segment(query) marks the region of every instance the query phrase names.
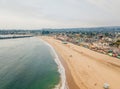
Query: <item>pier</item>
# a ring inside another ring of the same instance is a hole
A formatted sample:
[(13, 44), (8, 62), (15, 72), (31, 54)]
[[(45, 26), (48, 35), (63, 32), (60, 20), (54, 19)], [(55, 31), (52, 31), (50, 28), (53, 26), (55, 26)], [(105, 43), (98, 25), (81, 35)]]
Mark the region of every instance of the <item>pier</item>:
[(11, 39), (22, 38), (33, 37), (32, 35), (0, 35), (0, 39)]

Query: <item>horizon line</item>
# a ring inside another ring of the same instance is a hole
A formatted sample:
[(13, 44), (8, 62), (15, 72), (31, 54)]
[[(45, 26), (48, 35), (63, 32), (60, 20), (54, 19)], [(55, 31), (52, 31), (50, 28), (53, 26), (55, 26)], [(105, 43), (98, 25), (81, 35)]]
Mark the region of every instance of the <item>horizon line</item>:
[(50, 27), (46, 28), (41, 28), (33, 29), (29, 29), (25, 28), (27, 29), (17, 28), (11, 28), (9, 29), (5, 28), (1, 28), (0, 30), (40, 30), (53, 29), (82, 29), (87, 28), (85, 29), (94, 28), (102, 28), (106, 27), (104, 28), (111, 27), (120, 27), (120, 26), (92, 26), (90, 27), (71, 27), (59, 28), (48, 28)]

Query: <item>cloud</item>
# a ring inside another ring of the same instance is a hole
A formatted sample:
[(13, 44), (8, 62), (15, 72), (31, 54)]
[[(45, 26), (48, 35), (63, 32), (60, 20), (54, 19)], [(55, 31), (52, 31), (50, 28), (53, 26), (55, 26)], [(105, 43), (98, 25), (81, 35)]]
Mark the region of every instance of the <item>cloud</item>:
[(101, 8), (102, 10), (110, 13), (116, 15), (120, 15), (120, 10), (119, 12), (120, 5), (120, 1), (118, 0), (87, 0), (88, 2), (96, 6), (97, 7)]
[(0, 28), (30, 28), (49, 28), (49, 27), (53, 28), (58, 27), (58, 28), (69, 27), (79, 27), (94, 26), (113, 25), (120, 25), (120, 16), (119, 18), (120, 12), (119, 10), (120, 6), (120, 1), (118, 0), (0, 0)]

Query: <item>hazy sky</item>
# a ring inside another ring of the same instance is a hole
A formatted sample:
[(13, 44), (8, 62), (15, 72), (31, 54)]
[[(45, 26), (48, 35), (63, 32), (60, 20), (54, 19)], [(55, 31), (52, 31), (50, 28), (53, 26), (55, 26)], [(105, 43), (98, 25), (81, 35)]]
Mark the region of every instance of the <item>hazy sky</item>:
[(13, 29), (11, 28), (24, 29), (29, 29), (48, 28), (59, 28), (78, 27), (99, 26), (120, 26), (120, 0), (0, 0), (0, 28), (6, 28)]

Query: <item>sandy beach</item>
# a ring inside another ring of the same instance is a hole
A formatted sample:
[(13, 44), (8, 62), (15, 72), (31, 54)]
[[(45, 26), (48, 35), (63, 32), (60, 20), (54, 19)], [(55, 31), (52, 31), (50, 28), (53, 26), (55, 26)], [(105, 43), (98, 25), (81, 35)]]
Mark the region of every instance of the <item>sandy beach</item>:
[(71, 43), (66, 44), (62, 44), (62, 42), (51, 37), (38, 37), (40, 38), (47, 42), (51, 45), (53, 46), (57, 53), (65, 69), (66, 76), (67, 80), (67, 83), (69, 87), (69, 89), (104, 89), (103, 87), (104, 83), (108, 83), (110, 86), (110, 88), (108, 89), (120, 89), (120, 60), (116, 58), (111, 57), (107, 55), (101, 54), (90, 50), (73, 44)]

